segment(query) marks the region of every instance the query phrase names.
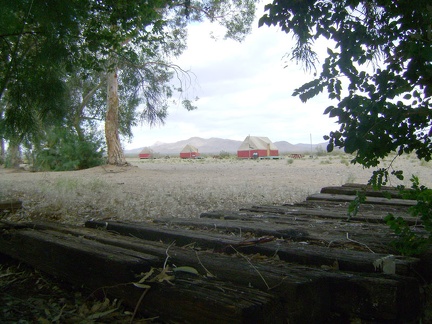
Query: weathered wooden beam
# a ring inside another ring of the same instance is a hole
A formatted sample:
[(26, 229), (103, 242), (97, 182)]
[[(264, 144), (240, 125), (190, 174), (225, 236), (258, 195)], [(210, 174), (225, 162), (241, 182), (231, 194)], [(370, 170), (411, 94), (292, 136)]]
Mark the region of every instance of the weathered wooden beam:
[[(202, 275), (191, 282), (175, 282), (175, 286), (151, 284), (151, 288), (146, 296), (141, 310), (160, 316), (169, 316), (175, 319), (182, 318), (191, 322), (199, 322), (214, 312), (216, 315), (205, 321), (211, 323), (247, 323), (251, 322), (264, 323), (275, 318), (276, 323), (281, 322), (280, 311), (283, 319), (288, 318), (300, 323), (313, 322), (328, 315), (329, 311), (328, 287), (299, 271), (287, 275), (267, 273), (262, 269), (262, 275), (244, 259), (235, 260), (230, 256), (201, 251), (198, 256), (197, 251), (129, 237), (120, 236), (104, 231), (98, 231), (81, 228), (67, 227), (45, 224), (28, 224), (32, 229), (26, 229), (22, 223), (19, 230), (9, 230), (13, 235), (7, 237), (6, 243), (0, 238), (0, 251), (33, 265), (49, 273), (61, 276), (67, 280), (74, 279), (73, 283), (85, 284), (92, 289), (102, 288), (118, 298), (126, 300), (129, 305), (134, 307), (143, 291), (125, 284), (139, 279), (135, 277), (118, 276), (116, 272), (131, 273), (116, 267), (89, 268), (76, 274), (74, 269), (88, 266), (86, 253), (92, 251), (80, 251), (82, 266), (78, 260), (72, 266), (70, 262), (61, 258), (55, 258), (50, 262), (46, 262), (46, 258), (51, 258), (52, 244), (62, 244), (61, 236), (67, 237), (68, 241), (76, 239), (83, 244), (90, 242), (91, 246), (103, 246), (108, 250), (125, 250), (130, 255), (150, 255), (155, 256), (153, 267), (162, 266), (166, 259), (170, 265), (195, 267)], [(106, 276), (105, 271), (119, 281), (104, 285), (102, 279)], [(15, 242), (41, 247), (28, 252), (20, 253), (25, 247)], [(16, 253), (11, 253), (8, 248), (9, 244), (16, 245)], [(51, 239), (56, 229), (60, 230), (58, 239)], [(202, 303), (201, 309), (189, 314), (196, 307)], [(35, 236), (28, 237), (28, 233), (39, 233)], [(273, 286), (275, 290), (269, 290), (267, 284)], [(140, 268), (144, 273), (149, 267)], [(93, 280), (96, 275), (101, 281)], [(312, 304), (314, 312), (309, 312)], [(44, 238), (48, 238), (50, 242), (45, 242)], [(67, 271), (74, 273), (72, 277)], [(64, 254), (69, 256), (71, 252)]]
[[(280, 297), (287, 301), (284, 305), (285, 309), (290, 309), (287, 313), (287, 318), (293, 318), (300, 313), (304, 316), (305, 304), (310, 305), (320, 301), (320, 315), (326, 307), (332, 311), (336, 309), (340, 312), (370, 319), (373, 318), (378, 319), (393, 316), (393, 320), (406, 320), (415, 318), (420, 310), (420, 291), (419, 284), (415, 278), (395, 275), (391, 277), (373, 274), (332, 271), (327, 266), (325, 271), (303, 266), (297, 266), (285, 263), (276, 263), (272, 266), (254, 263), (254, 268), (248, 266), (247, 261), (242, 264), (239, 260), (227, 259), (219, 254), (206, 255), (205, 251), (199, 254), (199, 262), (193, 255), (185, 256), (184, 251), (175, 250), (170, 254), (174, 262), (181, 264), (187, 260), (187, 264), (198, 268), (202, 263), (212, 273), (216, 274), (219, 279), (230, 280), (242, 285), (248, 285), (251, 281), (261, 289), (267, 288), (254, 271), (262, 274), (272, 288), (271, 292), (275, 294), (284, 294)], [(128, 235), (127, 226), (135, 227), (134, 233), (137, 233), (138, 224), (113, 224), (108, 223), (107, 228), (124, 235)], [(342, 298), (347, 305), (341, 305), (332, 304), (336, 299), (338, 304)], [(140, 244), (140, 248), (148, 252), (149, 245)], [(330, 298), (323, 303), (329, 292), (335, 298)], [(413, 307), (406, 309), (405, 303)], [(334, 282), (338, 282), (338, 287), (334, 286)], [(309, 302), (315, 298), (316, 302)], [(400, 265), (402, 270), (404, 265)], [(326, 306), (326, 302), (331, 304)]]
[[(334, 222), (310, 219), (307, 221), (298, 220), (284, 222), (280, 220), (276, 222), (268, 221), (264, 222), (250, 221), (242, 221), (232, 220), (228, 221), (217, 219), (172, 219), (166, 220), (162, 219), (153, 221), (156, 223), (160, 222), (166, 225), (167, 230), (176, 230), (179, 234), (184, 233), (184, 229), (175, 227), (198, 228), (206, 230), (209, 236), (216, 236), (220, 238), (220, 234), (224, 232), (230, 235), (229, 239), (233, 238), (233, 234), (237, 237), (241, 237), (246, 234), (257, 236), (273, 236), (276, 238), (299, 242), (313, 242), (327, 246), (331, 245), (335, 246), (348, 243), (347, 235), (364, 243), (357, 245), (357, 250), (365, 250), (367, 245), (372, 251), (379, 253), (390, 253), (389, 243), (394, 239), (394, 235), (390, 230), (388, 226), (379, 224), (361, 224), (353, 222)], [(193, 231), (187, 230), (186, 232), (189, 236), (193, 235)], [(369, 230), (373, 228), (374, 235), (371, 236)], [(157, 232), (162, 229), (156, 229)]]
[[(251, 254), (258, 253), (269, 256), (273, 256), (276, 252), (281, 260), (307, 265), (332, 267), (337, 262), (339, 270), (358, 272), (366, 272), (373, 273), (383, 271), (373, 264), (378, 260), (384, 258), (389, 254), (378, 253), (374, 253), (368, 250), (362, 245), (358, 244), (357, 250), (344, 248), (345, 244), (354, 244), (342, 236), (340, 242), (331, 242), (324, 246), (322, 240), (320, 245), (316, 245), (305, 242), (286, 242), (282, 240), (273, 241), (267, 243), (241, 247), (236, 247), (242, 252)], [(173, 226), (179, 225), (197, 228), (201, 229), (216, 228), (220, 230), (227, 227), (228, 231), (234, 230), (238, 231), (242, 224), (235, 225), (230, 222), (212, 219), (212, 223), (205, 222), (203, 219), (170, 219), (169, 224)], [(396, 274), (416, 276), (420, 260), (416, 258), (398, 256), (395, 260), (396, 264)], [(247, 224), (243, 231), (252, 234), (260, 231), (255, 231), (251, 224)], [(163, 219), (157, 219), (155, 223), (168, 223), (168, 221)], [(269, 226), (258, 223), (256, 226)], [(229, 252), (230, 248), (226, 248), (224, 252)], [(367, 251), (366, 252), (360, 251), (360, 247)], [(273, 228), (278, 227), (274, 223)], [(193, 239), (193, 233), (189, 236)], [(307, 240), (311, 236), (303, 238)], [(223, 234), (217, 235), (222, 238)], [(339, 246), (342, 248), (335, 248)]]
[(353, 185), (323, 187), (319, 193), (326, 194), (332, 194), (351, 195), (355, 196), (359, 192), (369, 197), (380, 197), (385, 198), (389, 197), (393, 198), (402, 199), (402, 195), (400, 193), (396, 188), (392, 187), (384, 187), (379, 190), (374, 190), (372, 186), (362, 185), (355, 185), (351, 184)]
[[(412, 206), (416, 204), (416, 202), (411, 200), (397, 199), (390, 199), (378, 197), (367, 197), (365, 204), (378, 204), (382, 205), (405, 206)], [(323, 194), (314, 194), (307, 197), (307, 201), (324, 201), (345, 202), (349, 202), (353, 201), (356, 197), (351, 195), (331, 194)]]
[[(51, 230), (22, 229), (4, 230), (0, 235), (0, 252), (27, 263), (45, 272), (63, 279), (71, 283), (89, 288), (96, 291), (100, 290), (123, 300), (131, 307), (136, 306), (144, 290), (133, 285), (138, 279), (137, 274), (149, 272), (152, 267), (160, 267), (164, 262), (163, 258), (134, 250), (106, 244), (80, 236), (69, 235)], [(226, 283), (202, 276), (191, 278), (172, 278), (172, 284), (157, 281), (149, 283), (150, 288), (139, 307), (140, 311), (159, 317), (163, 320), (170, 321), (201, 322), (204, 318), (207, 323), (249, 323), (255, 321), (264, 323), (267, 319), (275, 323), (284, 323), (283, 309), (278, 298), (261, 290)]]
[[(343, 314), (359, 314), (362, 319), (366, 322), (379, 323), (413, 323), (418, 322), (418, 317), (421, 311), (423, 302), (420, 292), (421, 288), (416, 278), (409, 277), (389, 276), (385, 277), (372, 275), (367, 276), (353, 276), (344, 280), (335, 277), (331, 281), (331, 297), (334, 310)], [(349, 299), (349, 304), (345, 301)]]
[[(47, 224), (27, 224), (33, 229), (26, 229), (24, 224), (8, 230), (3, 227), (3, 233), (0, 237), (0, 252), (9, 247), (11, 243), (16, 243), (24, 249), (31, 244), (41, 247), (24, 254), (26, 258), (42, 264), (47, 257), (51, 263), (58, 262), (60, 268), (64, 268), (63, 262), (67, 264), (72, 272), (85, 258), (75, 259), (74, 267), (58, 253), (59, 258), (52, 258), (48, 252), (52, 251), (51, 245), (57, 245), (65, 236), (67, 242), (79, 242), (83, 245), (92, 240), (91, 253), (96, 246), (104, 246), (103, 251), (126, 251), (128, 257), (147, 255), (147, 262), (161, 266), (169, 255), (168, 264), (193, 267), (201, 273), (197, 280), (187, 281), (178, 280), (175, 286), (153, 284), (145, 298), (141, 309), (165, 314), (172, 319), (186, 318), (181, 309), (189, 313), (195, 305), (205, 300), (204, 305), (211, 307), (195, 313), (202, 317), (213, 312), (223, 314), (224, 319), (233, 322), (250, 322), (252, 318), (273, 318), (276, 324), (281, 317), (297, 323), (319, 322), (331, 312), (337, 311), (345, 316), (357, 316), (367, 319), (411, 320), (418, 315), (420, 302), (414, 305), (414, 301), (419, 301), (419, 286), (415, 279), (406, 277), (357, 274), (292, 265), (288, 263), (274, 260), (270, 263), (258, 261), (244, 255), (231, 256), (186, 248), (124, 236), (111, 234), (105, 230), (98, 230)], [(135, 304), (143, 290), (130, 290), (127, 285), (115, 284), (109, 290), (115, 295), (126, 299), (129, 305)], [(224, 287), (229, 287), (240, 294), (237, 298), (229, 297), (234, 303), (228, 304), (223, 294)], [(94, 268), (84, 272), (86, 277), (82, 275), (72, 277), (91, 281)], [(120, 266), (99, 269), (102, 271), (109, 271), (115, 279)], [(49, 243), (33, 244), (34, 237), (44, 242), (47, 237)], [(262, 293), (253, 293), (249, 286), (260, 289)], [(237, 304), (243, 306), (235, 308), (233, 312), (228, 311)], [(121, 271), (130, 274), (129, 267)], [(124, 276), (120, 282), (128, 282)], [(406, 309), (405, 304), (414, 307)], [(49, 266), (47, 271), (54, 271)], [(249, 296), (244, 301), (242, 296)], [(39, 235), (33, 236), (36, 231)], [(216, 294), (220, 291), (222, 296)]]
[[(93, 288), (114, 285), (131, 281), (136, 273), (140, 271), (148, 271), (154, 262), (158, 261), (157, 257), (146, 254), (110, 246), (94, 241), (90, 241), (73, 236), (59, 233), (26, 229), (15, 230), (2, 230), (0, 238), (0, 252), (18, 260), (25, 262), (36, 268), (55, 276), (61, 277), (74, 284), (79, 285), (83, 284)], [(111, 271), (103, 271), (109, 269)]]
[[(237, 214), (230, 212), (225, 216), (224, 211), (218, 211), (204, 212), (199, 216), (203, 218), (215, 218), (231, 220), (239, 219), (243, 220), (264, 219), (269, 221), (276, 220), (283, 222), (289, 220), (289, 215), (293, 219), (297, 220), (310, 221), (311, 218), (321, 219), (338, 220), (344, 221), (348, 220), (348, 206), (334, 206), (336, 202), (330, 203), (326, 202), (325, 205), (321, 204), (318, 206), (311, 205), (307, 206), (303, 204), (293, 206), (289, 205), (285, 206), (253, 206), (246, 208), (242, 208)], [(383, 208), (379, 205), (372, 205), (362, 204), (357, 215), (350, 217), (350, 222), (385, 223), (384, 219), (390, 212), (396, 217), (401, 216), (410, 224), (418, 224), (418, 218), (409, 216), (408, 207), (399, 205), (397, 209), (388, 205)]]

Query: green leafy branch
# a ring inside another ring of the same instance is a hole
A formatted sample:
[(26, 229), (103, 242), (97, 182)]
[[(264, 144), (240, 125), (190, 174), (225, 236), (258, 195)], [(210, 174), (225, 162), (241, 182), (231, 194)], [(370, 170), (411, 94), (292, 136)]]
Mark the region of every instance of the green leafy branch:
[(356, 216), (357, 215), (360, 208), (361, 204), (365, 203), (366, 199), (366, 195), (365, 193), (360, 191), (356, 191), (356, 195), (353, 201), (349, 204), (348, 209), (348, 220), (351, 220), (351, 218)]
[(412, 184), (411, 189), (406, 189), (402, 186), (398, 187), (403, 198), (406, 199), (416, 200), (417, 204), (409, 208), (410, 215), (418, 218), (423, 229), (423, 231), (413, 230), (409, 224), (401, 217), (396, 217), (390, 213), (384, 219), (386, 222), (399, 238), (392, 242), (393, 247), (403, 255), (418, 255), (424, 252), (429, 247), (432, 242), (432, 190), (422, 185), (420, 185), (419, 178), (413, 175), (410, 180)]

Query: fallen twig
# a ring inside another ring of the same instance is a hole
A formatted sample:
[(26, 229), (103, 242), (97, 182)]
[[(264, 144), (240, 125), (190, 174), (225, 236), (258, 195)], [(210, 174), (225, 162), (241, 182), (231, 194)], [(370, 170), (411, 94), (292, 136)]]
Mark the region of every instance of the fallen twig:
[(370, 252), (375, 253), (372, 249), (371, 249), (365, 244), (354, 240), (349, 238), (349, 234), (347, 231), (346, 236), (347, 240), (348, 240), (355, 243), (363, 246), (367, 248)]
[(258, 270), (250, 261), (247, 257), (235, 249), (235, 247), (231, 245), (231, 248), (235, 250), (234, 251), (245, 259), (252, 267), (258, 274), (265, 284), (268, 290), (272, 289), (269, 286), (265, 279)]
[(206, 272), (207, 277), (210, 277), (215, 278), (216, 276), (211, 273), (203, 264), (200, 259), (198, 254), (196, 250), (195, 253), (197, 257), (199, 263), (203, 268)]

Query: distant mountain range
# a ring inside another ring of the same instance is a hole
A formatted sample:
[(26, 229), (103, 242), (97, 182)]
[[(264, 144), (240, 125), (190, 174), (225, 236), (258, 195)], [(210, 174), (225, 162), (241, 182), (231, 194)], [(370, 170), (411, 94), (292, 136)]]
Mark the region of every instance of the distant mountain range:
[[(229, 139), (213, 138), (206, 139), (198, 137), (193, 137), (186, 140), (182, 140), (174, 143), (164, 143), (158, 142), (151, 146), (146, 146), (156, 153), (163, 154), (179, 154), (182, 149), (188, 144), (195, 146), (199, 151), (200, 153), (209, 154), (218, 154), (223, 151), (230, 153), (236, 153), (239, 147), (243, 142)], [(312, 150), (314, 153), (317, 148), (326, 150), (327, 143), (312, 144), (294, 144), (284, 141), (273, 142), (279, 150), (280, 153), (308, 153)], [(144, 147), (125, 151), (126, 154), (138, 154)]]

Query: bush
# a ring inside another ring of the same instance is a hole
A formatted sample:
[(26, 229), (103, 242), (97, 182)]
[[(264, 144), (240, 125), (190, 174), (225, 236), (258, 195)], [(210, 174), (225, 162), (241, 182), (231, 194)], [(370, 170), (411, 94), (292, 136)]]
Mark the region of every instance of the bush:
[(230, 153), (225, 151), (221, 151), (219, 154), (219, 157), (222, 159), (229, 159), (231, 155), (230, 154)]
[(84, 139), (80, 139), (76, 134), (66, 130), (58, 130), (50, 134), (45, 146), (33, 152), (34, 159), (33, 163), (35, 170), (67, 171), (68, 170), (79, 170), (89, 168), (100, 165), (104, 163), (103, 154), (104, 156), (104, 151), (102, 148), (102, 141), (94, 134), (86, 136)]

